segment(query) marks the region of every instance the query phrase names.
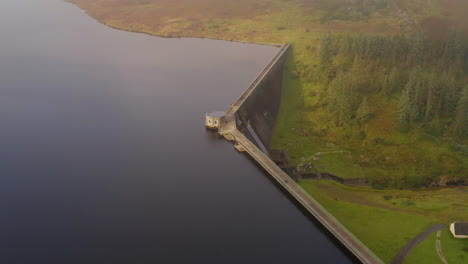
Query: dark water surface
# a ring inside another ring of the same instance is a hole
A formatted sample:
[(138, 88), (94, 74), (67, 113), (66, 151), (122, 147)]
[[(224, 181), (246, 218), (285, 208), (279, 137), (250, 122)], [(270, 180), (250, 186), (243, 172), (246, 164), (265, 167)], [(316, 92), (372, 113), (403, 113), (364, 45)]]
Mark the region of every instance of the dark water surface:
[(197, 39), (165, 39), (111, 29), (96, 22), (75, 6), (58, 0), (0, 0), (0, 264), (141, 263), (350, 263), (349, 258), (285, 195), (270, 180), (247, 156), (236, 152), (231, 144), (204, 130), (204, 115), (206, 111), (221, 110), (234, 101), (276, 53), (278, 49), (273, 47)]

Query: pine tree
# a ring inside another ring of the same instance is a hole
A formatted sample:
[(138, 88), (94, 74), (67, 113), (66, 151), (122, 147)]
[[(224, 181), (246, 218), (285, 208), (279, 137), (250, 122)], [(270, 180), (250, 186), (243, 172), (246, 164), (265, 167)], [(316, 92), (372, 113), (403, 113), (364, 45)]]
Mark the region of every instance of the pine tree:
[(441, 109), (445, 115), (452, 115), (456, 112), (456, 108), (457, 102), (459, 98), (459, 92), (455, 79), (447, 74), (444, 74), (440, 80), (440, 84), (439, 87), (441, 91), (442, 95), (442, 102)]
[(389, 64), (391, 57), (393, 48), (393, 44), (394, 44), (391, 38), (387, 37), (388, 38), (385, 38), (383, 43), (382, 50), (382, 55), (387, 64), (388, 62)]
[(392, 57), (392, 64), (394, 65), (400, 62), (405, 61), (406, 61), (409, 48), (409, 46), (407, 38), (403, 35), (397, 34), (392, 40), (393, 44)]
[(390, 92), (391, 88), (390, 87), (389, 75), (385, 75), (383, 82), (381, 92), (380, 90), (381, 94), (382, 94), (386, 96), (390, 96), (391, 93)]
[(463, 32), (459, 30), (453, 29), (449, 31), (448, 36), (446, 39), (444, 54), (444, 57), (447, 62), (447, 63), (452, 64), (456, 62), (457, 61), (461, 61), (461, 60), (463, 56)]
[(412, 41), (411, 42), (411, 53), (412, 63), (416, 65), (422, 63), (424, 58), (424, 45), (425, 41), (423, 33), (419, 30), (413, 37)]
[(320, 58), (319, 71), (324, 80), (327, 82), (332, 78), (332, 72), (333, 72), (332, 68), (334, 52), (333, 47), (332, 48), (333, 41), (332, 37), (330, 33), (328, 33), (322, 40), (320, 52)]
[(424, 80), (422, 76), (422, 69), (418, 66), (412, 71), (409, 79), (405, 87), (405, 92), (407, 93), (409, 102), (409, 115), (410, 113), (409, 122), (415, 121), (420, 118), (420, 114), (424, 114), (425, 105), (424, 96)]
[(351, 111), (352, 101), (351, 103), (353, 85), (350, 81), (350, 79), (342, 73), (339, 73), (337, 77), (333, 81), (331, 85), (330, 94), (330, 102), (328, 105), (328, 110), (336, 115), (337, 123), (339, 127), (343, 126), (344, 122), (349, 120), (351, 117)]
[(336, 115), (337, 115), (338, 126), (341, 127), (344, 125), (344, 122), (349, 120), (351, 116), (351, 112), (349, 98), (346, 94), (344, 89), (342, 87), (341, 89), (337, 91), (336, 97), (337, 109)]
[(360, 105), (357, 110), (356, 115), (356, 117), (359, 122), (363, 122), (367, 121), (367, 120), (369, 116), (369, 109), (367, 101), (367, 97), (364, 97)]
[(403, 129), (405, 130), (409, 129), (412, 122), (417, 120), (419, 116), (419, 111), (418, 106), (416, 101), (417, 95), (416, 91), (419, 84), (414, 76), (408, 82), (403, 92), (400, 97), (398, 104), (398, 112), (400, 124), (401, 124)]
[(423, 74), (422, 70), (418, 67), (413, 77), (412, 75), (414, 85), (413, 88), (414, 89), (413, 94), (413, 103), (417, 110), (418, 115), (414, 118), (417, 119), (422, 119), (422, 115), (426, 112), (427, 94), (428, 84), (427, 86), (427, 81)]
[(398, 88), (399, 84), (399, 72), (397, 68), (395, 67), (394, 66), (391, 72), (389, 77), (390, 91), (391, 93), (395, 92)]
[(339, 51), (340, 55), (345, 56), (351, 53), (352, 48), (353, 44), (353, 40), (351, 36), (349, 35), (345, 35), (347, 36), (342, 37), (340, 41), (340, 46)]
[(400, 124), (403, 129), (404, 130), (408, 130), (410, 125), (411, 119), (411, 111), (412, 111), (410, 94), (408, 89), (405, 89), (401, 95), (399, 100), (398, 103), (398, 115)]
[(466, 86), (462, 92), (462, 94), (458, 102), (454, 121), (452, 126), (454, 134), (463, 138), (464, 138), (468, 137), (468, 86)]
[(467, 41), (465, 41), (463, 54), (462, 65), (464, 73), (468, 73), (468, 45)]
[(436, 79), (435, 81), (436, 76), (434, 72), (433, 72), (429, 81), (427, 85), (427, 89), (426, 106), (424, 116), (424, 120), (426, 121), (430, 121), (434, 115), (434, 113), (438, 110), (436, 109), (437, 105), (436, 90), (435, 85)]
[(391, 72), (391, 73), (385, 76), (381, 92), (382, 94), (390, 97), (397, 88), (399, 80), (397, 79), (399, 78), (398, 73), (398, 69), (395, 67), (394, 67)]

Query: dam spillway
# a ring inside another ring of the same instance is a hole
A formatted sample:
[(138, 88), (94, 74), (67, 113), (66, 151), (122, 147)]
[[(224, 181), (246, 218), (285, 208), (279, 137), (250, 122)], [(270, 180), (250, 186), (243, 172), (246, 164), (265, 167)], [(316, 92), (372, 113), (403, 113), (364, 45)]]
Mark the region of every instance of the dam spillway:
[(288, 52), (292, 46), (285, 44), (274, 58), (240, 97), (236, 102), (231, 105), (225, 116), (225, 120), (218, 131), (220, 135), (224, 136), (227, 140), (235, 142), (235, 149), (247, 153), (277, 182), (309, 213), (317, 220), (358, 259), (363, 263), (373, 264), (384, 263), (380, 259), (313, 198), (298, 185), (291, 177), (275, 164), (269, 156), (268, 146), (271, 139), (280, 103), (283, 66)]

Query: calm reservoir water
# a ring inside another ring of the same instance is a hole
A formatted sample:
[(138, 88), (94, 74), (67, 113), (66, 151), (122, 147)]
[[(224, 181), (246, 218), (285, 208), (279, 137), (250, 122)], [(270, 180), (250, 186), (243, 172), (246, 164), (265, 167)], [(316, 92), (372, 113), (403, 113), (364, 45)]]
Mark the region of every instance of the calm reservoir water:
[(204, 115), (207, 111), (224, 109), (237, 98), (276, 53), (278, 49), (274, 47), (197, 39), (165, 39), (111, 29), (93, 20), (77, 7), (59, 0), (0, 0), (0, 264), (158, 263), (350, 263), (351, 259), (310, 220), (246, 155), (236, 152), (231, 144), (207, 132), (204, 127)]

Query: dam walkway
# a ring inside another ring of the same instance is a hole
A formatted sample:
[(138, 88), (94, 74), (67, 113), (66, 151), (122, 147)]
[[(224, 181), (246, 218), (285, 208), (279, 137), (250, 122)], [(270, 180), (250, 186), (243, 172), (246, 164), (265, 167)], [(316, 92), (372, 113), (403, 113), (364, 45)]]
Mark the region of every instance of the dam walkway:
[(236, 129), (228, 132), (224, 129), (224, 133), (228, 133), (236, 143), (254, 159), (295, 199), (316, 219), (324, 226), (347, 248), (360, 260), (364, 263), (375, 264), (383, 262), (376, 256), (344, 227), (314, 199), (307, 193), (287, 174), (280, 168), (264, 153), (239, 131)]
[(236, 127), (236, 113), (240, 107), (261, 82), (263, 81), (274, 66), (284, 58), (289, 48), (289, 45), (284, 45), (272, 61), (246, 91), (242, 95), (236, 103), (232, 104), (229, 110), (226, 114), (226, 122), (218, 131), (220, 135), (224, 136), (227, 140), (235, 142), (235, 146), (237, 150), (246, 152), (261, 166), (298, 202), (316, 219), (339, 241), (355, 256), (363, 263), (374, 264), (379, 264), (383, 263), (376, 255), (363, 244), (323, 207), (307, 193), (286, 173), (269, 158), (268, 153), (263, 152), (240, 131)]

